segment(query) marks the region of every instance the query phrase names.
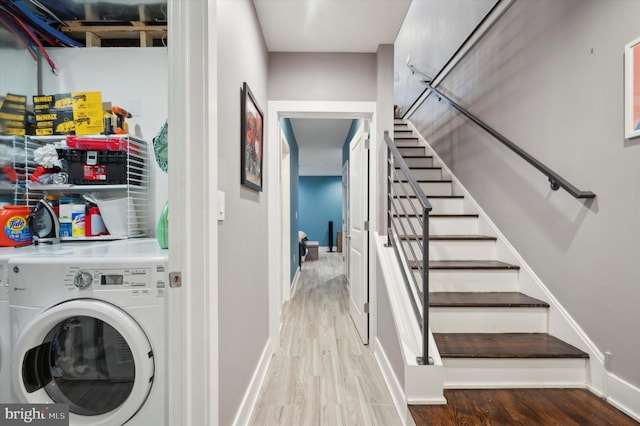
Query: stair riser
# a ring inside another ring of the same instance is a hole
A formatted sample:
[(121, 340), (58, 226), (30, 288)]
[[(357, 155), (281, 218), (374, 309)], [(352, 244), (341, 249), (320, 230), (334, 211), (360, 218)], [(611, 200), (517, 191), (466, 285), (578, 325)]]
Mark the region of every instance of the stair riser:
[[(429, 260), (496, 260), (495, 241), (481, 241), (430, 241), (429, 248)], [(408, 248), (410, 245), (416, 252), (422, 250), (422, 241), (413, 240), (413, 241), (404, 240), (403, 243)]]
[(546, 333), (548, 329), (548, 311), (544, 308), (500, 308), (492, 307), (488, 308), (478, 307), (459, 308), (455, 307), (430, 307), (430, 327), (433, 332), (444, 333)]
[[(444, 181), (442, 182), (418, 182), (418, 184), (427, 196), (448, 195), (452, 195), (452, 183)], [(410, 195), (412, 195), (411, 189), (408, 182), (394, 182), (393, 187), (394, 193), (400, 195), (405, 195), (405, 191)], [(402, 188), (403, 184), (405, 187), (404, 191)]]
[(400, 132), (394, 134), (393, 142), (397, 145), (395, 146), (400, 146), (399, 144), (406, 141), (411, 141), (415, 145), (419, 143), (419, 139), (412, 134), (413, 133), (405, 132)]
[(419, 156), (426, 155), (426, 148), (424, 147), (400, 147), (398, 148), (402, 156), (406, 155), (411, 156)]
[[(474, 217), (431, 217), (429, 221), (429, 232), (433, 235), (467, 235), (478, 234), (478, 218)], [(393, 219), (402, 222), (405, 229), (410, 230), (409, 224), (413, 225), (414, 229), (419, 229), (422, 225), (422, 219), (417, 217), (404, 218), (401, 217)], [(405, 233), (400, 231), (401, 234), (409, 234), (413, 232), (409, 231)], [(402, 226), (398, 226), (398, 230), (402, 230)]]
[[(431, 214), (464, 214), (464, 199), (447, 199), (429, 198), (432, 208)], [(402, 213), (405, 211), (408, 213), (412, 213), (413, 211), (411, 207), (412, 203), (418, 210), (419, 203), (416, 198), (398, 198), (395, 204), (398, 212)], [(404, 207), (405, 210), (401, 208)]]
[(406, 158), (405, 156), (404, 160), (408, 167), (433, 167), (434, 163), (432, 157), (428, 157)]
[(413, 139), (410, 139), (406, 138), (408, 139), (397, 139), (394, 141), (397, 148), (417, 148), (424, 147), (417, 140)]
[(429, 284), (431, 292), (509, 292), (518, 291), (518, 270), (431, 270), (429, 273)]
[(442, 358), (445, 372), (444, 385), (445, 389), (498, 388), (550, 388), (573, 387), (584, 387), (587, 382), (587, 361), (583, 359), (458, 359)]
[[(411, 173), (416, 180), (441, 180), (443, 177), (443, 173), (441, 169), (412, 169)], [(406, 180), (406, 179), (402, 172), (399, 169), (396, 173), (396, 176), (402, 178), (402, 180)]]

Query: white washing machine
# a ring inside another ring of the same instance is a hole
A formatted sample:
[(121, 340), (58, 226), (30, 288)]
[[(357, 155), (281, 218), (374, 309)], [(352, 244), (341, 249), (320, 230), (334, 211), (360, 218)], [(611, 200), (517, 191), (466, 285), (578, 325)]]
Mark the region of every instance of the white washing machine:
[(13, 368), (11, 374), (15, 402), (28, 403), (69, 403), (70, 425), (163, 425), (167, 423), (166, 406), (166, 307), (165, 298), (168, 284), (167, 251), (159, 249), (157, 241), (149, 239), (139, 240), (133, 239), (74, 249), (70, 252), (52, 255), (32, 255), (9, 260), (10, 306)]
[(11, 363), (11, 343), (9, 301), (8, 264), (10, 259), (21, 256), (40, 253), (45, 254), (59, 253), (67, 250), (70, 248), (59, 244), (54, 245), (48, 244), (40, 244), (21, 247), (0, 247), (0, 403), (13, 403), (11, 395), (11, 381), (10, 377)]

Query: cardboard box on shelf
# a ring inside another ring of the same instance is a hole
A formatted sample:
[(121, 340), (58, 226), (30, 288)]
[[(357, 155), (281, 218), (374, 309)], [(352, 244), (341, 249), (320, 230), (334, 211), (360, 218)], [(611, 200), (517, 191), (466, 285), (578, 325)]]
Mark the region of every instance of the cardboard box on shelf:
[(26, 135), (26, 118), (27, 114), (26, 101), (26, 96), (7, 93), (0, 104), (0, 134), (19, 135)]
[[(33, 97), (36, 120), (36, 135), (69, 134), (73, 133), (80, 135), (102, 134), (104, 130), (103, 111), (103, 105), (100, 92), (72, 92), (49, 95), (38, 95)], [(52, 122), (51, 126), (44, 126), (43, 122)]]

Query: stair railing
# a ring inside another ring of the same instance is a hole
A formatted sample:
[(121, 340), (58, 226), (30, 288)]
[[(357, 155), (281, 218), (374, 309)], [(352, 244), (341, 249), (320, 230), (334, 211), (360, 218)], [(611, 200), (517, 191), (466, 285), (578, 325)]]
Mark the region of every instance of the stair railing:
[[(419, 274), (407, 272), (406, 268), (401, 268), (406, 286), (416, 318), (421, 328), (422, 334), (421, 350), (423, 355), (417, 357), (417, 364), (422, 365), (433, 365), (433, 360), (428, 353), (429, 326), (429, 214), (432, 209), (431, 205), (390, 136), (388, 131), (384, 131), (384, 138), (388, 148), (387, 162), (387, 245), (392, 246), (401, 265), (405, 259), (408, 269), (417, 269)], [(409, 202), (403, 203), (399, 197), (405, 197)], [(411, 219), (415, 217), (420, 220), (415, 222)], [(402, 242), (408, 240), (408, 245)]]
[(596, 194), (590, 191), (586, 191), (580, 190), (554, 171), (518, 146), (484, 122), (427, 82), (425, 82), (426, 86), (437, 96), (439, 100), (445, 99), (452, 107), (472, 121), (496, 139), (518, 155), (538, 170), (548, 177), (550, 184), (552, 190), (557, 190), (561, 187), (577, 199), (588, 199), (595, 198)]

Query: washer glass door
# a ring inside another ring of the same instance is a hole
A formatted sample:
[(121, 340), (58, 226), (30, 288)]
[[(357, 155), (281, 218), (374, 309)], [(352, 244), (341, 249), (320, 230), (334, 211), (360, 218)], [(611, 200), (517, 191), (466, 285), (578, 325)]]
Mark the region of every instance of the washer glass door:
[(19, 403), (69, 403), (71, 424), (98, 426), (103, 425), (108, 426), (126, 423), (142, 407), (153, 385), (155, 370), (153, 353), (149, 340), (137, 321), (121, 309), (111, 304), (92, 299), (73, 299), (54, 306), (36, 315), (22, 329), (13, 349), (13, 355), (20, 368), (12, 371), (13, 386)]
[(30, 393), (43, 387), (54, 403), (68, 403), (72, 413), (88, 416), (99, 415), (110, 411), (120, 406), (129, 396), (133, 388), (135, 377), (135, 367), (132, 352), (124, 337), (107, 322), (88, 316), (72, 316), (61, 321), (53, 327), (45, 337), (42, 344), (29, 350), (24, 359), (22, 370), (26, 390)]

